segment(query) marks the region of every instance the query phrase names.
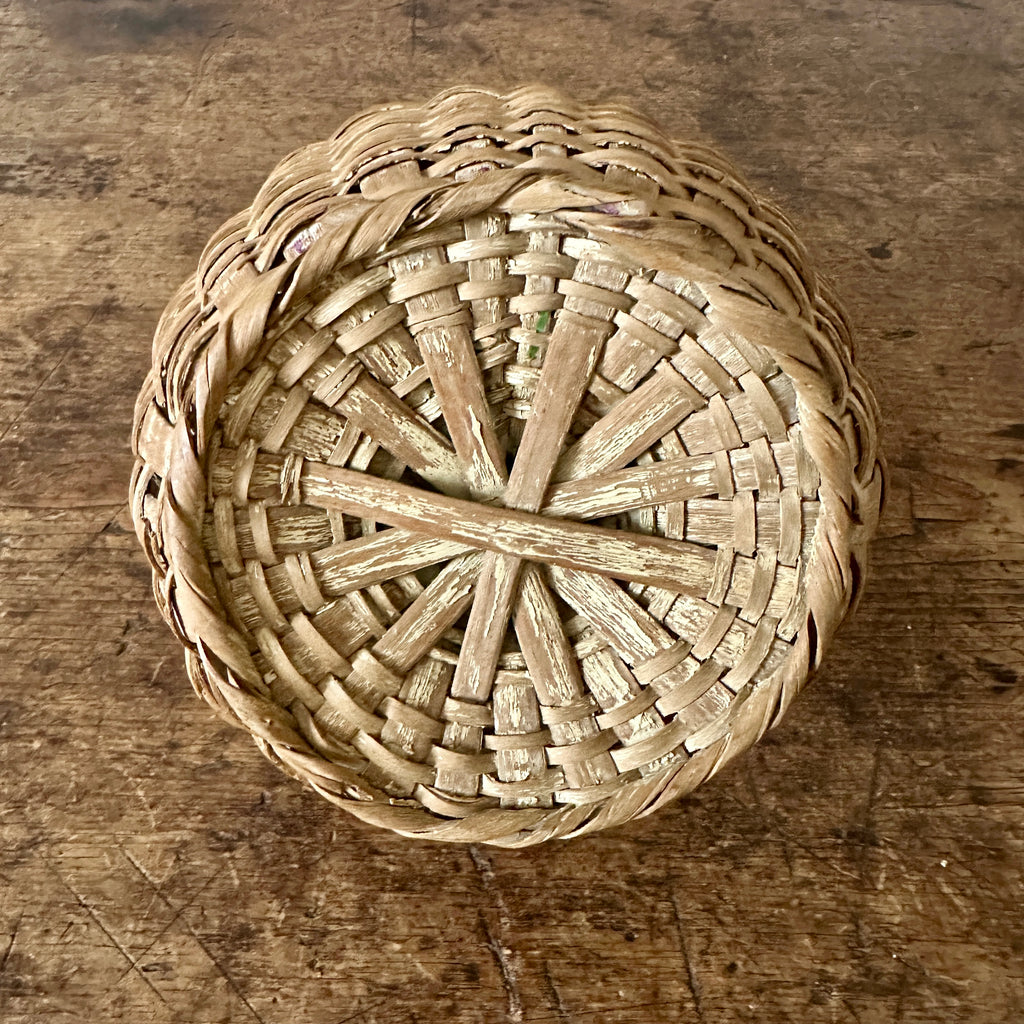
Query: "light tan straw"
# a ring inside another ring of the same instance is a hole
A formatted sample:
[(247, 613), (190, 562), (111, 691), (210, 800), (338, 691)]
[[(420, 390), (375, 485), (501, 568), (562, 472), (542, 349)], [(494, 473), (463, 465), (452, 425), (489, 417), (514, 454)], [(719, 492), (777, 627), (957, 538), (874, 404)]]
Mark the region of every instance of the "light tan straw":
[(422, 105), (385, 105), (352, 118), (332, 139), (300, 149), (278, 165), (250, 207), (221, 228), (159, 322), (150, 374), (137, 405), (132, 506), (139, 537), (152, 561), (159, 608), (183, 643), (194, 688), (228, 720), (250, 731), (273, 762), (360, 818), (414, 837), (518, 846), (587, 833), (648, 813), (694, 788), (774, 723), (809, 676), (859, 588), (882, 493), (873, 399), (852, 363), (847, 327), (831, 294), (815, 276), (788, 223), (711, 150), (671, 141), (649, 120), (624, 107), (588, 107), (543, 88), (500, 94), (461, 88)]

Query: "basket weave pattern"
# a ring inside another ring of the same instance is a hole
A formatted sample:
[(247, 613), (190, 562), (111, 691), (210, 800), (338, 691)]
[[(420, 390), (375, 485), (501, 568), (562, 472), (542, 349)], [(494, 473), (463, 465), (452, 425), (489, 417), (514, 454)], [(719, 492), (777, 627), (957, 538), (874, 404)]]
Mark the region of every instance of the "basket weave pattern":
[(362, 113), (327, 141), (298, 150), (274, 171), (250, 208), (221, 228), (161, 319), (134, 429), (133, 518), (152, 564), (159, 607), (184, 645), (194, 688), (227, 718), (251, 732), (270, 759), (358, 817), (412, 836), (517, 846), (588, 832), (650, 812), (694, 788), (774, 723), (811, 672), (858, 590), (881, 496), (873, 399), (852, 364), (847, 327), (830, 294), (816, 279), (789, 225), (710, 150), (671, 141), (652, 123), (626, 108), (590, 109), (535, 87), (503, 96), (472, 90), (449, 91), (423, 106), (395, 105)]

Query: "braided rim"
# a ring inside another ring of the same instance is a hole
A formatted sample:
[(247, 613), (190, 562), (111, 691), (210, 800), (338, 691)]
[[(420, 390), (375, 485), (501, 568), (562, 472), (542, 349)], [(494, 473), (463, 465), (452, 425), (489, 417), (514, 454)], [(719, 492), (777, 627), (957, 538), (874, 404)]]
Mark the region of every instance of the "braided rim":
[[(250, 732), (272, 762), (359, 818), (409, 836), (515, 847), (584, 834), (649, 813), (695, 788), (777, 722), (811, 673), (863, 586), (868, 542), (875, 528), (883, 492), (875, 400), (853, 362), (848, 325), (830, 289), (816, 278), (788, 221), (768, 203), (754, 195), (727, 161), (704, 147), (672, 142), (650, 121), (623, 106), (589, 109), (545, 88), (533, 87), (502, 95), (481, 90), (451, 89), (422, 106), (402, 104), (377, 107), (350, 119), (331, 139), (299, 149), (276, 167), (249, 208), (227, 221), (210, 239), (195, 274), (170, 301), (155, 332), (152, 366), (136, 404), (132, 440), (136, 461), (131, 480), (131, 506), (137, 534), (153, 567), (154, 591), (161, 613), (184, 646), (192, 686), (228, 721)], [(723, 324), (769, 354), (794, 383), (805, 447), (820, 472), (820, 514), (804, 579), (808, 611), (789, 658), (769, 677), (742, 690), (688, 761), (629, 784), (601, 803), (544, 809), (494, 808), (454, 821), (399, 801), (355, 799), (345, 794), (360, 783), (357, 774), (322, 757), (302, 735), (291, 712), (260, 694), (260, 676), (243, 638), (229, 625), (201, 542), (211, 433), (231, 381), (262, 352), (266, 324), (308, 294), (330, 268), (371, 255), (405, 231), (439, 227), (488, 210), (521, 210), (526, 202), (531, 212), (550, 212), (643, 265), (687, 276), (707, 295)], [(549, 123), (571, 124), (586, 132), (615, 132), (658, 184), (703, 175), (748, 205), (747, 227), (761, 242), (756, 263), (732, 263), (714, 223), (656, 216), (616, 216), (584, 209), (630, 198), (528, 164), (501, 168), (465, 181), (443, 173), (419, 186), (370, 199), (358, 192), (360, 180), (396, 155), (478, 124), (509, 130)]]

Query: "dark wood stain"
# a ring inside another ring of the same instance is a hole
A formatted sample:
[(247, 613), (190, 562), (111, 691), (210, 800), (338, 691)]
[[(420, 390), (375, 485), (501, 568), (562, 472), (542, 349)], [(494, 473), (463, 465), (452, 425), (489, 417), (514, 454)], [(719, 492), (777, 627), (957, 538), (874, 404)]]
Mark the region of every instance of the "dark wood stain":
[(217, 26), (224, 7), (219, 3), (180, 3), (173, 0), (50, 0), (38, 5), (33, 5), (45, 31), (55, 43), (89, 53), (130, 53), (134, 50), (178, 44), (191, 38), (201, 38)]

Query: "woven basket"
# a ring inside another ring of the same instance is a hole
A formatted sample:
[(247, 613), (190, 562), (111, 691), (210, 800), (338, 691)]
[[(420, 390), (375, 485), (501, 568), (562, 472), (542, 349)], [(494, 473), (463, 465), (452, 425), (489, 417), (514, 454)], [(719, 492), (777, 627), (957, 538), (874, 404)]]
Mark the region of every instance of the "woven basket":
[(586, 833), (648, 813), (688, 792), (763, 734), (805, 682), (858, 590), (881, 496), (873, 398), (852, 365), (847, 328), (832, 296), (814, 275), (788, 223), (711, 150), (670, 141), (651, 121), (624, 107), (589, 108), (543, 88), (508, 93), (450, 90), (425, 105), (388, 105), (355, 116), (331, 139), (296, 151), (276, 168), (251, 206), (220, 229), (161, 319), (134, 427), (133, 519), (152, 565), (159, 608), (183, 644), (194, 688), (228, 720), (250, 731), (272, 761), (357, 817), (414, 837), (519, 846)]

